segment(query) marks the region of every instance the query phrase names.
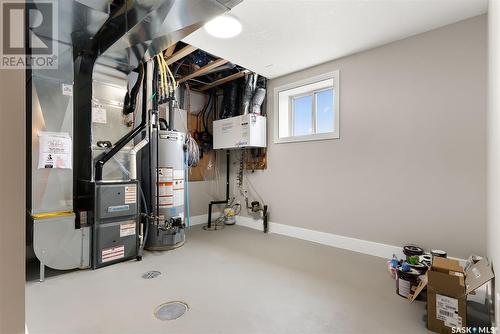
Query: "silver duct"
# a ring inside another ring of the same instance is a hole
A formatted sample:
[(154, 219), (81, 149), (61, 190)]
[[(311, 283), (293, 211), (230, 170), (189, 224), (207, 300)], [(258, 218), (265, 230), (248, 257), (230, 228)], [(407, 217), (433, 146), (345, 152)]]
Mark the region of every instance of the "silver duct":
[[(89, 267), (90, 235), (89, 227), (75, 228), (75, 216), (73, 212), (73, 192), (74, 178), (71, 169), (38, 169), (38, 134), (43, 131), (68, 133), (75, 143), (77, 130), (73, 126), (74, 113), (73, 99), (79, 92), (68, 93), (62, 88), (73, 85), (74, 79), (73, 73), (74, 49), (78, 49), (100, 30), (117, 8), (115, 2), (108, 0), (66, 0), (58, 2), (56, 18), (59, 27), (54, 35), (40, 29), (32, 30), (41, 40), (53, 40), (58, 46), (58, 67), (54, 69), (37, 69), (32, 71), (30, 84), (32, 94), (30, 122), (32, 127), (31, 142), (31, 189), (29, 193), (27, 211), (32, 218), (28, 223), (28, 257), (35, 255), (43, 265), (62, 270)], [(92, 122), (91, 141), (92, 159), (102, 153), (102, 149), (97, 147), (97, 142), (104, 139), (114, 142), (130, 129), (131, 120), (122, 114), (123, 103), (129, 80), (135, 80), (136, 74), (131, 71), (142, 61), (147, 60), (202, 26), (205, 22), (237, 5), (242, 0), (126, 0), (124, 9), (127, 23), (113, 32), (122, 36), (100, 52), (92, 72), (92, 87), (91, 102), (94, 107), (106, 109), (105, 123), (101, 113), (100, 122)], [(119, 179), (128, 178), (124, 170), (129, 168), (127, 154), (133, 145), (129, 145), (104, 167), (104, 179)], [(47, 218), (43, 215), (53, 212), (64, 214)]]

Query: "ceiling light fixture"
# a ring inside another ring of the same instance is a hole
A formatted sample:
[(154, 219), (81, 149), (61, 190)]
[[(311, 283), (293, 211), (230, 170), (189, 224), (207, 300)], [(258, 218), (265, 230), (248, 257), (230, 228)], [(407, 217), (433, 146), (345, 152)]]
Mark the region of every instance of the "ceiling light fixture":
[(220, 38), (231, 38), (236, 36), (241, 33), (242, 27), (240, 21), (236, 18), (232, 16), (226, 14), (217, 17), (206, 23), (204, 27), (207, 33), (215, 37)]

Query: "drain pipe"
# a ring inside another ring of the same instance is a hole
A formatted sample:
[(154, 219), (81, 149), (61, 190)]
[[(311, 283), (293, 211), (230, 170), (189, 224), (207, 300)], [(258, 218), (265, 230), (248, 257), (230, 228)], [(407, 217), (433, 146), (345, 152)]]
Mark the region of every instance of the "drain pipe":
[(149, 143), (149, 141), (147, 137), (146, 137), (142, 140), (130, 150), (129, 154), (130, 164), (129, 172), (129, 176), (131, 180), (136, 180), (137, 178), (137, 153)]

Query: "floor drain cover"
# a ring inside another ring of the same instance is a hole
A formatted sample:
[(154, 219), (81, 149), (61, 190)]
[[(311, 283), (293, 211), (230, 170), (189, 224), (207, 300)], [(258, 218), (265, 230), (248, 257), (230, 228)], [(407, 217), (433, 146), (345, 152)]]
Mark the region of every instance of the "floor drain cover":
[(142, 276), (142, 278), (147, 279), (152, 279), (157, 277), (161, 275), (161, 272), (157, 271), (149, 271), (145, 273)]
[(156, 318), (163, 321), (168, 320), (173, 320), (177, 319), (183, 315), (188, 310), (188, 306), (186, 303), (179, 301), (172, 301), (174, 302), (169, 302), (161, 305), (156, 308), (154, 314)]

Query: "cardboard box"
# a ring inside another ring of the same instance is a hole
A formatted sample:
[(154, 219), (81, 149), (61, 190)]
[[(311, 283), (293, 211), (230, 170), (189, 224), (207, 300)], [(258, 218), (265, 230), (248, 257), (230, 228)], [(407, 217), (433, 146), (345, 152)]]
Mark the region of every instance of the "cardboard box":
[[(466, 319), (467, 299), (467, 295), (480, 287), (494, 277), (491, 267), (486, 259), (484, 259), (470, 266), (466, 273), (457, 260), (434, 257), (432, 266), (427, 273), (427, 280), (428, 296), (427, 304), (428, 318), (427, 325), (428, 329), (435, 332), (444, 334), (453, 333), (452, 329), (467, 327)], [(412, 298), (416, 298), (417, 293)]]

